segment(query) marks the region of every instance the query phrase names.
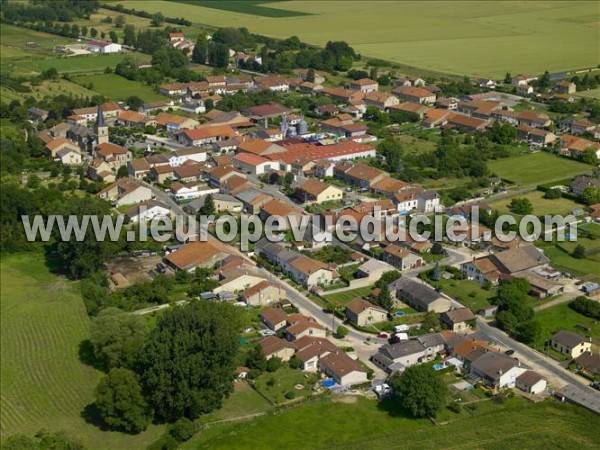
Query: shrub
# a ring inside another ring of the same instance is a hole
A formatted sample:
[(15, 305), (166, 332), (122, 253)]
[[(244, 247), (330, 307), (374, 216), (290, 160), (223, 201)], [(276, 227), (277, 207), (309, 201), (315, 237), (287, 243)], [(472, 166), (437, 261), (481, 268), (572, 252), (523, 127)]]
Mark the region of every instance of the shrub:
[(296, 393), (295, 392), (290, 390), (291, 391), (286, 392), (285, 397), (285, 398), (290, 400), (295, 398), (296, 397)]
[(194, 422), (184, 417), (182, 417), (175, 422), (172, 426), (169, 432), (173, 438), (179, 442), (184, 442), (190, 439), (194, 435), (196, 428)]

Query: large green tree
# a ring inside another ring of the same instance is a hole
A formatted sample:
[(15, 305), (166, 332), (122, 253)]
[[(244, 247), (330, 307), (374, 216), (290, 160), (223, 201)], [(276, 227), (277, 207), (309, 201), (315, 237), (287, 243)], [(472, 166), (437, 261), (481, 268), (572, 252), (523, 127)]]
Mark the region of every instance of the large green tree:
[(240, 331), (243, 326), (243, 321), (238, 309), (229, 304), (212, 302), (193, 302), (187, 305), (172, 308), (159, 318), (156, 327), (151, 333), (143, 350), (139, 368), (146, 396), (155, 411), (155, 417), (162, 421), (174, 421), (182, 417), (193, 419), (220, 407), (222, 400), (232, 392), (235, 368), (239, 345)]
[(394, 390), (394, 394), (402, 406), (407, 410), (415, 417), (426, 417), (430, 416), (434, 417), (439, 409), (444, 405), (447, 392), (447, 388), (440, 376), (431, 366), (425, 365), (416, 365), (406, 368), (402, 374), (397, 373), (392, 376), (390, 383)]
[(95, 392), (95, 405), (104, 422), (110, 427), (132, 433), (137, 433), (146, 429), (151, 419), (151, 411), (144, 397), (136, 374), (132, 371), (120, 368), (111, 370), (106, 377), (100, 380)]
[(96, 360), (106, 368), (126, 367), (132, 368), (136, 360), (148, 334), (148, 328), (146, 320), (139, 316), (129, 314), (117, 308), (108, 307), (102, 310), (93, 320), (91, 326), (91, 342), (93, 346)]

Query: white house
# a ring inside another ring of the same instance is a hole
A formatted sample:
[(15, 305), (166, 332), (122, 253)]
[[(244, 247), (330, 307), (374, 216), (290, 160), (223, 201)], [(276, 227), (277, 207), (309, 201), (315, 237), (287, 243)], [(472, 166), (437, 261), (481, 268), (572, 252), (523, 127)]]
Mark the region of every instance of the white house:
[(432, 191), (426, 191), (417, 194), (415, 196), (418, 202), (418, 209), (425, 213), (435, 212), (439, 208), (441, 207), (440, 198), (439, 193)]
[(82, 160), (81, 153), (74, 148), (67, 147), (60, 150), (56, 153), (56, 159), (60, 159), (61, 163), (65, 165), (76, 165), (81, 164)]
[(103, 41), (97, 40), (89, 40), (87, 46), (87, 50), (96, 53), (104, 53), (102, 54), (116, 53), (121, 52), (122, 48), (121, 44)]
[(151, 200), (135, 206), (126, 212), (125, 215), (129, 218), (131, 222), (137, 223), (150, 221), (154, 219), (169, 217), (170, 209), (159, 201)]

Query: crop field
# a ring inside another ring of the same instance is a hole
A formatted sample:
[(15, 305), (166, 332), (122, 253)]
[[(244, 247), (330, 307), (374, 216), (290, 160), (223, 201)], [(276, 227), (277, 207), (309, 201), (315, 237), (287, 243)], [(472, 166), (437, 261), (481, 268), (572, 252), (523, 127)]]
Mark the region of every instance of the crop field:
[(478, 448), (494, 449), (517, 448), (540, 449), (556, 447), (556, 442), (560, 442), (561, 448), (593, 448), (596, 442), (595, 430), (596, 416), (585, 410), (550, 400), (534, 404), (519, 398), (512, 399), (501, 406), (491, 401), (483, 402), (473, 418), (464, 413), (457, 416), (447, 424), (435, 426), (425, 419), (415, 420), (407, 417), (405, 412), (394, 406), (392, 401), (378, 403), (359, 397), (341, 398), (339, 402), (325, 401), (291, 410), (275, 416), (266, 416), (247, 422), (215, 426), (203, 431), (181, 447), (185, 449), (241, 449), (250, 448), (271, 449), (284, 448), (371, 449)]
[[(174, 16), (187, 18), (193, 22), (222, 27), (247, 27), (250, 31), (281, 38), (296, 35), (310, 44), (323, 45), (330, 40), (345, 40), (364, 56), (389, 60), (405, 66), (450, 74), (501, 77), (508, 71), (512, 73), (555, 71), (593, 67), (599, 63), (598, 22), (597, 2), (589, 1), (518, 2), (468, 1), (404, 1), (400, 2), (373, 0), (341, 3), (337, 1), (233, 2), (220, 2), (185, 0), (144, 2), (144, 9), (150, 12), (168, 12)], [(120, 1), (126, 7), (140, 8), (138, 1), (131, 0)]]
[(101, 449), (130, 448), (144, 448), (158, 438), (165, 427), (152, 426), (146, 432), (136, 436), (113, 432), (103, 432), (94, 425), (88, 423), (80, 416), (85, 407), (93, 401), (93, 391), (102, 373), (80, 362), (78, 355), (80, 343), (89, 337), (89, 322), (77, 285), (63, 278), (51, 274), (44, 264), (44, 258), (36, 253), (3, 257), (0, 265), (2, 276), (1, 283), (0, 324), (2, 343), (0, 378), (2, 395), (0, 420), (2, 437), (19, 432), (32, 435), (41, 429), (62, 430), (81, 440), (87, 448)]
[(136, 81), (132, 81), (115, 74), (99, 74), (97, 75), (85, 75), (73, 77), (74, 82), (86, 87), (91, 83), (93, 90), (113, 100), (125, 100), (129, 97), (135, 95), (140, 97), (145, 101), (151, 101), (164, 99), (165, 97), (157, 93), (152, 87)]
[(561, 180), (580, 174), (591, 171), (592, 167), (583, 163), (563, 158), (544, 152), (537, 153), (505, 158), (489, 162), (488, 166), (491, 172), (502, 178), (507, 179), (521, 186), (532, 186), (544, 183)]

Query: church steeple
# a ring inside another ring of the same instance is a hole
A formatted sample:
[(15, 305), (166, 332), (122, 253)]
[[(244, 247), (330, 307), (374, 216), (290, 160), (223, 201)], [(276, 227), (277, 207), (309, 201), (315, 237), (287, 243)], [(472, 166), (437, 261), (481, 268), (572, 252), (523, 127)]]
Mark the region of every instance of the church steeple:
[(102, 104), (100, 102), (98, 105), (96, 122), (94, 126), (95, 143), (98, 145), (109, 142), (108, 126), (105, 121), (102, 108)]

